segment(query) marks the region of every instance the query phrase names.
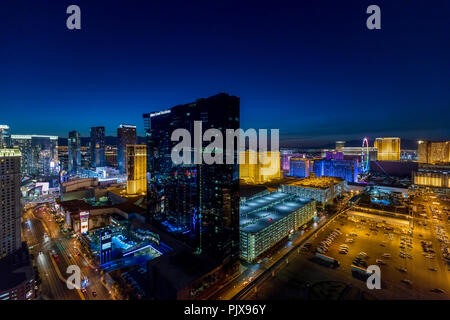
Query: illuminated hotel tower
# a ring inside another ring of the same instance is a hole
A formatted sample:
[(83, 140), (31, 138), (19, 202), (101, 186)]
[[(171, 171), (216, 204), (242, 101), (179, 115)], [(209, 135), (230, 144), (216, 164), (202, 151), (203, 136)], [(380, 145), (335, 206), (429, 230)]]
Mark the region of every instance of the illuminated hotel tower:
[[(190, 232), (189, 237), (178, 238), (190, 246), (194, 252), (204, 254), (222, 266), (225, 273), (233, 274), (238, 268), (240, 232), (239, 227), (239, 167), (236, 160), (233, 164), (191, 165), (176, 165), (171, 160), (172, 147), (178, 143), (170, 140), (174, 130), (181, 128), (188, 130), (194, 136), (194, 121), (202, 121), (203, 128), (217, 128), (225, 137), (227, 129), (239, 129), (240, 103), (239, 97), (229, 95), (223, 92), (207, 98), (201, 98), (189, 103), (172, 107), (158, 112), (143, 114), (147, 140), (148, 164), (149, 181), (154, 188), (161, 191), (156, 197), (154, 192), (148, 192), (148, 199), (156, 198), (148, 202), (148, 210), (149, 216), (162, 215), (173, 221), (179, 221), (190, 216), (189, 223), (186, 227)], [(161, 201), (164, 196), (164, 205), (153, 205)], [(235, 145), (233, 152), (237, 159), (237, 149)], [(203, 148), (211, 142), (203, 141)]]
[(58, 174), (59, 170), (58, 163), (59, 163), (58, 152), (58, 136), (36, 135), (11, 135), (11, 146), (21, 151), (21, 170), (23, 175), (48, 176)]
[(15, 149), (0, 149), (0, 258), (12, 253), (21, 248), (21, 230), (20, 221), (21, 217), (20, 196), (20, 187), (21, 175), (20, 168), (21, 154), (19, 150)]
[[(243, 161), (240, 160), (239, 169), (239, 178), (245, 181), (245, 182), (259, 184), (273, 180), (281, 178), (280, 167), (280, 152), (274, 152), (274, 151), (262, 153), (262, 160), (260, 159), (261, 155), (261, 152), (257, 152), (250, 150), (243, 152), (242, 151), (240, 156)], [(250, 161), (251, 157), (253, 157), (255, 161)]]
[(121, 124), (117, 130), (117, 158), (118, 166), (120, 173), (127, 173), (127, 162), (126, 164), (127, 156), (127, 145), (134, 145), (137, 143), (137, 139), (136, 126), (132, 125), (125, 125)]
[(21, 174), (20, 166), (21, 164), (21, 152), (16, 149), (5, 149), (0, 148), (0, 271), (0, 300), (31, 300), (35, 298), (35, 289), (34, 272), (28, 249), (26, 242), (22, 242), (21, 235), (21, 207), (20, 198), (21, 194), (20, 190)]
[(127, 194), (131, 195), (136, 194), (145, 194), (147, 190), (147, 181), (146, 177), (147, 167), (147, 149), (146, 145), (127, 145)]
[(79, 133), (76, 131), (71, 131), (70, 133), (69, 131), (68, 146), (68, 168), (69, 172), (77, 172), (81, 167), (81, 142)]
[(5, 148), (11, 148), (11, 138), (10, 127), (7, 125), (0, 125), (0, 149)]
[(418, 141), (418, 162), (421, 163), (433, 164), (442, 163), (450, 163), (450, 141), (439, 142), (429, 141)]
[(374, 147), (377, 148), (378, 152), (377, 160), (380, 161), (396, 161), (400, 160), (400, 138), (376, 138), (375, 142), (374, 143)]
[(97, 168), (98, 167), (102, 167), (106, 165), (105, 150), (105, 127), (91, 127), (90, 134), (90, 145), (91, 167)]

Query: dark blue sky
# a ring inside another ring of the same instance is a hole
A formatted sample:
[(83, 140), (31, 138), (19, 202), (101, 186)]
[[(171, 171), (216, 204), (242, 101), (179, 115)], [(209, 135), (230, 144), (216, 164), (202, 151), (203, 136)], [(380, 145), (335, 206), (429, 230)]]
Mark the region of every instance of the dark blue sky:
[[(55, 134), (66, 137), (69, 130), (78, 130), (86, 137), (91, 126), (105, 125), (108, 135), (114, 135), (120, 123), (135, 124), (143, 136), (142, 114), (223, 92), (241, 96), (241, 127), (280, 128), (283, 138), (302, 143), (358, 139), (364, 136), (400, 136), (404, 138), (450, 139), (450, 2), (446, 0), (422, 1), (417, 0), (363, 1), (339, 0), (253, 1), (194, 1), (146, 0), (94, 1), (2, 0), (0, 6), (0, 123), (10, 124), (13, 133)], [(80, 5), (82, 13), (82, 31), (71, 31), (66, 28), (66, 7), (71, 4)], [(366, 7), (374, 3), (381, 7), (382, 30), (369, 31), (366, 27)]]

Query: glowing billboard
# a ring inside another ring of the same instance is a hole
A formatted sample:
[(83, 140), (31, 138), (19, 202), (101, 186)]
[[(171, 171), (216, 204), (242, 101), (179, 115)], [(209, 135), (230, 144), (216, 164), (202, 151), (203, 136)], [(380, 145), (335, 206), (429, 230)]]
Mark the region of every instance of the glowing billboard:
[(84, 234), (88, 232), (89, 228), (89, 211), (84, 211), (80, 212), (80, 221), (81, 233)]
[(112, 246), (112, 234), (110, 230), (106, 229), (101, 231), (100, 236), (100, 263), (102, 264), (107, 262), (111, 260)]

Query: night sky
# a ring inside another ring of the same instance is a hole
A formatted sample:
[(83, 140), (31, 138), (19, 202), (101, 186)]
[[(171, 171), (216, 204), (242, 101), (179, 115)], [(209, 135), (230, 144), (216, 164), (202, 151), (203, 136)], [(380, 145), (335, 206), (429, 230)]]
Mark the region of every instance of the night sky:
[[(342, 139), (347, 140), (381, 136), (398, 136), (408, 139), (450, 139), (450, 2), (446, 0), (421, 1), (417, 0), (361, 1), (340, 0), (250, 1), (197, 1), (145, 0), (96, 1), (2, 0), (0, 4), (0, 124), (9, 124), (13, 134), (53, 134), (66, 137), (69, 131), (76, 130), (86, 137), (91, 126), (105, 125), (107, 135), (115, 135), (117, 126), (122, 123), (138, 125), (138, 134), (144, 135), (142, 114), (189, 102), (221, 92), (241, 97), (241, 128), (279, 128), (284, 142), (288, 144), (309, 145)], [(74, 3), (81, 7), (82, 29), (74, 31), (66, 29), (66, 7)], [(381, 30), (367, 30), (366, 25), (366, 7), (374, 3), (381, 7)]]

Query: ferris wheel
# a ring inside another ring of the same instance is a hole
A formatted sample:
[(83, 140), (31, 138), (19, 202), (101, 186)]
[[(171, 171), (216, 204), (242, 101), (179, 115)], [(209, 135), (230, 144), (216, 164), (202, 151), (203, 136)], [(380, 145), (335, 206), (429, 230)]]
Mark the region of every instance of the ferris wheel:
[(364, 173), (368, 172), (369, 168), (369, 150), (368, 139), (365, 137), (363, 140), (362, 144), (361, 153), (361, 168), (363, 173)]

